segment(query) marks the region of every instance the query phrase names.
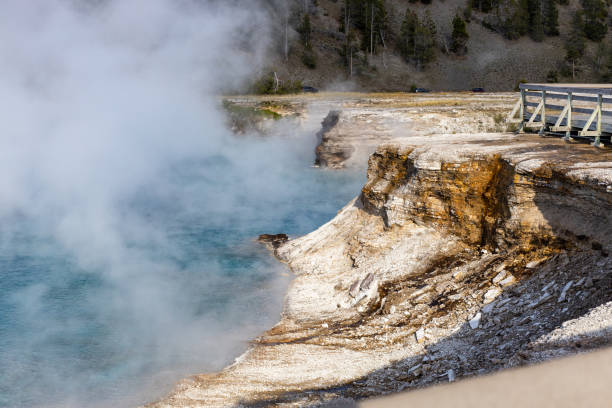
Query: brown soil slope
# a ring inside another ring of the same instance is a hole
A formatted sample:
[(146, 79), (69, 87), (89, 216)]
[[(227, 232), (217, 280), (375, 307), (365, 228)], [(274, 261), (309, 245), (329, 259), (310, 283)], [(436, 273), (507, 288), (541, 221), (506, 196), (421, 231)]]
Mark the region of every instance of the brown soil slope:
[[(570, 22), (575, 10), (580, 9), (580, 1), (571, 0), (567, 6), (558, 5), (561, 36), (545, 38), (544, 42), (535, 42), (526, 36), (516, 40), (507, 40), (503, 36), (484, 27), (481, 22), (487, 15), (475, 12), (472, 22), (467, 27), (470, 38), (467, 44), (468, 52), (464, 57), (437, 51), (435, 61), (429, 64), (425, 70), (416, 69), (414, 65), (405, 62), (400, 56), (396, 44), (390, 40), (387, 50), (368, 58), (367, 63), (359, 62), (359, 57), (366, 58), (363, 52), (355, 56), (353, 75), (349, 75), (340, 52), (344, 43), (344, 34), (338, 31), (342, 1), (320, 0), (312, 18), (313, 32), (312, 44), (317, 60), (316, 69), (308, 69), (301, 60), (304, 50), (296, 35), (292, 41), (288, 62), (281, 56), (282, 42), (280, 38), (274, 39), (266, 70), (276, 71), (282, 80), (302, 80), (305, 84), (328, 90), (408, 91), (412, 84), (438, 91), (458, 91), (481, 87), (491, 91), (511, 91), (521, 79), (531, 82), (546, 82), (547, 73), (552, 70), (559, 71), (565, 58), (564, 41), (570, 30)], [(439, 43), (450, 37), (455, 12), (465, 7), (465, 0), (434, 1), (429, 5), (411, 3), (406, 0), (387, 0), (387, 7), (391, 16), (390, 25), (395, 33), (399, 33), (405, 10), (409, 7), (422, 16), (428, 11), (437, 25)], [(576, 82), (597, 82), (598, 76), (594, 69), (594, 60), (597, 44), (587, 41), (586, 57), (582, 61)], [(612, 36), (610, 31), (608, 41)]]

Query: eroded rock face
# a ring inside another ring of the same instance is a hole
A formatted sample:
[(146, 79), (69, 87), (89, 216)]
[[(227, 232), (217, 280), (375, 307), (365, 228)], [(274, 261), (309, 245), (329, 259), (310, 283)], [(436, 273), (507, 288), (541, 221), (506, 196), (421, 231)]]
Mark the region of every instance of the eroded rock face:
[[(456, 133), (466, 133), (497, 132), (507, 129), (503, 117), (515, 102), (516, 97), (511, 94), (499, 94), (483, 99), (464, 94), (450, 94), (433, 97), (407, 96), (403, 99), (388, 99), (377, 97), (352, 103), (344, 103), (342, 107), (330, 110), (317, 134), (317, 141), (315, 165), (337, 169), (349, 166), (361, 166), (366, 164), (369, 155), (374, 152), (379, 144), (400, 138), (409, 144), (411, 139), (426, 136), (434, 138), (441, 134)], [(419, 144), (418, 139), (412, 142)]]
[(324, 167), (337, 168), (343, 167), (343, 163), (350, 158), (355, 149), (350, 145), (339, 143), (336, 141), (342, 137), (338, 135), (339, 128), (337, 126), (341, 116), (341, 111), (333, 110), (323, 119), (321, 130), (316, 134), (318, 142), (315, 152), (315, 165)]
[[(601, 209), (610, 207), (612, 200), (607, 183), (612, 174), (612, 167), (607, 173), (602, 172), (604, 164), (597, 161), (603, 156), (584, 147), (574, 147), (576, 154), (585, 154), (585, 160), (593, 160), (594, 164), (577, 163), (567, 154), (544, 144), (534, 145), (534, 151), (527, 154), (511, 144), (504, 146), (482, 144), (466, 150), (457, 150), (452, 146), (447, 149), (441, 148), (382, 145), (370, 158), (367, 182), (362, 191), (362, 200), (365, 209), (381, 216), (387, 227), (414, 222), (446, 230), (471, 245), (477, 245), (488, 250), (507, 249), (518, 244), (524, 252), (544, 246), (559, 247), (579, 236), (592, 240), (594, 246), (599, 247), (610, 230), (610, 219)], [(594, 183), (593, 178), (603, 177)]]
[[(411, 156), (414, 150), (410, 148), (400, 151), (394, 145), (380, 149), (371, 156), (368, 171), (368, 181), (362, 191), (362, 198), (365, 208), (381, 215), (388, 226), (402, 223), (408, 220), (447, 229), (460, 236), (469, 244), (495, 246), (493, 236), (501, 221), (509, 215), (506, 190), (512, 181), (512, 167), (497, 154), (486, 156), (473, 155), (466, 160), (461, 159), (450, 162), (420, 156), (418, 151)], [(403, 185), (402, 191), (398, 193), (396, 185)]]
[[(450, 371), (456, 379), (576, 351), (573, 332), (590, 332), (581, 317), (594, 307), (607, 309), (612, 299), (612, 244), (609, 239), (612, 232), (612, 153), (581, 145), (566, 146), (562, 141), (528, 136), (496, 135), (446, 135), (444, 144), (423, 139), (419, 144), (391, 143), (379, 147), (369, 160), (368, 180), (361, 193), (326, 224), (310, 234), (280, 245), (275, 252), (298, 275), (289, 288), (281, 321), (255, 341), (255, 345), (234, 364), (219, 373), (185, 382), (167, 399), (153, 406), (304, 406), (334, 399), (359, 399), (448, 380)], [(580, 348), (597, 347), (612, 341), (609, 337), (594, 336)], [(558, 333), (564, 321), (567, 325), (571, 333)]]
[(281, 234), (262, 234), (258, 236), (258, 241), (262, 243), (272, 250), (276, 249), (281, 245), (287, 242), (288, 238), (287, 234), (279, 233)]

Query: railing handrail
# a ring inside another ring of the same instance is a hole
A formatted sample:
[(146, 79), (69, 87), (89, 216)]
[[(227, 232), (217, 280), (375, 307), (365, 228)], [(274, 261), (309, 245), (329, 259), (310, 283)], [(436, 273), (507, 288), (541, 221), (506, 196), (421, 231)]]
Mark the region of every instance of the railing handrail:
[(548, 91), (562, 93), (570, 93), (591, 94), (612, 95), (612, 85), (604, 84), (590, 84), (585, 87), (565, 85), (545, 84), (523, 83), (518, 85), (520, 90), (531, 90)]
[[(598, 97), (594, 96), (573, 95), (573, 101), (594, 102), (598, 102)], [(548, 99), (556, 99), (567, 100), (567, 93), (558, 93), (545, 91), (548, 93), (546, 95)], [(532, 97), (536, 97), (538, 98), (542, 96), (541, 91), (537, 91), (526, 91), (524, 96)], [(612, 98), (608, 98), (604, 97), (602, 101), (603, 103), (612, 104)]]
[[(612, 98), (604, 98), (604, 95), (612, 95), (612, 84), (583, 84), (576, 86), (572, 84), (552, 84), (525, 83), (519, 84), (520, 96), (508, 118), (511, 121), (520, 123), (517, 133), (524, 133), (526, 128), (539, 128), (539, 134), (543, 135), (547, 129), (554, 132), (565, 131), (565, 140), (570, 141), (573, 129), (579, 125), (577, 136), (582, 137), (594, 137), (593, 145), (597, 147), (601, 146), (601, 137), (604, 131), (603, 117), (612, 117), (612, 111), (604, 109), (604, 103), (612, 103)], [(595, 108), (589, 109), (585, 106), (581, 107), (573, 105), (574, 101), (596, 102)], [(567, 99), (566, 105), (549, 104), (546, 99)], [(582, 113), (589, 115), (586, 121), (572, 117), (573, 112)], [(547, 109), (561, 112), (556, 116), (547, 115)], [(539, 102), (527, 101), (528, 96), (538, 98)], [(528, 106), (534, 108), (532, 112), (527, 111)], [(513, 119), (518, 112), (519, 120)], [(585, 95), (596, 95), (596, 97), (584, 96)]]

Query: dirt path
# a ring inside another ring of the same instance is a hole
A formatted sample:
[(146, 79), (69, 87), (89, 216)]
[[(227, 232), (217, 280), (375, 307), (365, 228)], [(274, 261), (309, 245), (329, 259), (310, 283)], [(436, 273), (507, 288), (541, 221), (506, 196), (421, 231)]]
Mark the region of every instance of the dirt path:
[(485, 407), (512, 408), (516, 407), (563, 408), (592, 407), (612, 407), (612, 388), (609, 383), (612, 376), (612, 348), (544, 363), (540, 365), (510, 370), (487, 376), (434, 387), (363, 402), (358, 406), (366, 408), (443, 407), (466, 408)]

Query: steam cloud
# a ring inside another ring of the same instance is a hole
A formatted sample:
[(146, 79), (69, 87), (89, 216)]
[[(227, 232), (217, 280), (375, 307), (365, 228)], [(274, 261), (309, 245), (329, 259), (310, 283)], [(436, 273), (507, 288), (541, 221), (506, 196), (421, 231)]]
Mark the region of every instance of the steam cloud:
[[(241, 342), (259, 330), (263, 318), (249, 315), (247, 310), (223, 309), (224, 321), (234, 317), (247, 326), (238, 333), (230, 333), (231, 324), (221, 322), (192, 299), (210, 294), (221, 267), (219, 259), (198, 254), (200, 265), (182, 265), (186, 253), (172, 237), (175, 219), (161, 220), (159, 214), (175, 214), (177, 219), (205, 212), (208, 218), (192, 228), (211, 228), (232, 224), (238, 230), (256, 230), (267, 218), (288, 216), (274, 212), (274, 200), (290, 197), (299, 188), (299, 180), (287, 179), (296, 157), (309, 157), (310, 141), (235, 139), (228, 135), (214, 94), (225, 87), (236, 87), (258, 64), (266, 46), (265, 20), (255, 2), (175, 0), (85, 1), (51, 0), (6, 0), (0, 6), (0, 109), (3, 113), (0, 135), (0, 249), (3, 262), (10, 262), (26, 228), (37, 241), (26, 243), (26, 252), (36, 247), (36, 256), (52, 263), (66, 258), (69, 265), (47, 271), (61, 280), (79, 270), (79, 282), (100, 281), (100, 290), (80, 293), (86, 299), (73, 299), (85, 317), (65, 320), (61, 312), (45, 309), (45, 296), (61, 296), (62, 280), (53, 288), (53, 278), (9, 286), (15, 282), (5, 275), (0, 284), (8, 324), (25, 324), (28, 337), (0, 341), (0, 394), (23, 394), (18, 399), (25, 405), (120, 406), (151, 399), (152, 382), (126, 398), (125, 390), (97, 389), (99, 367), (80, 367), (87, 356), (56, 355), (66, 333), (79, 333), (90, 312), (93, 321), (102, 320), (115, 327), (110, 339), (134, 361), (155, 371), (172, 361), (193, 362), (193, 369), (219, 368), (240, 348)], [(256, 261), (248, 267), (270, 270), (264, 281), (236, 283), (242, 296), (253, 296), (254, 311), (278, 311), (284, 283), (278, 280), (272, 265)], [(46, 362), (31, 372), (10, 362), (15, 353), (31, 355), (31, 360)], [(195, 278), (187, 285), (175, 275), (189, 269)], [(128, 374), (146, 371), (146, 367), (123, 367)], [(87, 332), (78, 341), (97, 343)], [(109, 355), (108, 365), (127, 356)], [(182, 172), (188, 163), (195, 163), (185, 176)], [(192, 186), (206, 184), (205, 194)], [(183, 186), (184, 177), (197, 181)], [(161, 210), (152, 203), (167, 205)], [(257, 296), (272, 297), (267, 302)]]

